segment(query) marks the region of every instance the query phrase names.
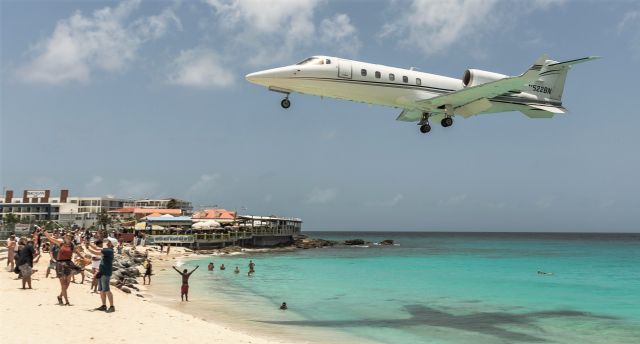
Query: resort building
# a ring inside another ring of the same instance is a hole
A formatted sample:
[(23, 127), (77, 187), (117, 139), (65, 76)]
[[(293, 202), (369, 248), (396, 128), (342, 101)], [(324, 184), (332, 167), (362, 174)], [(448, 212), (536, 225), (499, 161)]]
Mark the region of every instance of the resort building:
[(53, 197), (50, 190), (24, 190), (21, 197), (14, 197), (14, 190), (6, 190), (4, 197), (0, 201), (0, 219), (4, 219), (7, 214), (12, 213), (21, 221), (45, 221), (49, 220), (56, 221), (62, 224), (71, 225), (77, 225), (83, 227), (87, 227), (95, 224), (99, 213), (114, 210), (122, 207), (127, 200), (110, 197), (71, 197), (68, 190), (62, 189), (57, 197)]
[(205, 210), (194, 212), (192, 217), (194, 222), (216, 221), (221, 224), (227, 224), (232, 223), (236, 220), (237, 212), (224, 209), (205, 209)]
[(193, 207), (191, 202), (174, 198), (164, 198), (162, 199), (147, 199), (133, 200), (125, 203), (123, 207), (134, 208), (164, 209), (170, 208), (173, 209), (178, 209), (182, 210), (182, 215), (190, 216), (193, 212)]
[(134, 220), (138, 221), (147, 216), (157, 216), (166, 215), (179, 216), (183, 214), (181, 209), (139, 208), (122, 208), (120, 209), (111, 210), (107, 213), (113, 218), (119, 220)]

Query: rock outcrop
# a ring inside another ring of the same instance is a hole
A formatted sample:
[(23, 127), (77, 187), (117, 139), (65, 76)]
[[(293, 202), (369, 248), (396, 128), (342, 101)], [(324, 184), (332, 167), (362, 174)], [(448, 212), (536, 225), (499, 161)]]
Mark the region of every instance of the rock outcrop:
[(386, 239), (382, 241), (379, 243), (382, 245), (392, 245), (394, 244), (394, 240), (390, 239)]
[(333, 246), (337, 244), (337, 242), (328, 240), (320, 239), (308, 238), (304, 237), (302, 238), (297, 238), (294, 242), (294, 247), (302, 249), (319, 248), (327, 246)]
[(352, 239), (350, 240), (346, 240), (344, 241), (344, 245), (347, 245), (351, 246), (356, 245), (364, 245), (365, 243), (365, 241), (361, 239)]

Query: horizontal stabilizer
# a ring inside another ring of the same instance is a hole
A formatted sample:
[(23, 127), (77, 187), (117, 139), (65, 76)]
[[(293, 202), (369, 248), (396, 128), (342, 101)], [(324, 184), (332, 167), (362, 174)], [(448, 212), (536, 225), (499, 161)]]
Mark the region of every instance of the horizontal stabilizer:
[(586, 62), (593, 60), (599, 59), (602, 57), (598, 56), (590, 56), (582, 58), (561, 62), (560, 62), (549, 64), (548, 67), (564, 67)]
[(556, 114), (561, 113), (566, 113), (567, 111), (565, 108), (561, 107), (545, 105), (528, 105), (531, 107), (537, 109), (546, 111), (552, 113)]

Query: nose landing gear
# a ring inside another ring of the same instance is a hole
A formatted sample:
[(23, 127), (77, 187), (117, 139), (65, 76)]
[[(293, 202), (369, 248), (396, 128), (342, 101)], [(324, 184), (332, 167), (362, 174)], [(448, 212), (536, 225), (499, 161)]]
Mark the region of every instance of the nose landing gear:
[(282, 100), (280, 104), (282, 108), (287, 109), (289, 108), (291, 104), (287, 96)]

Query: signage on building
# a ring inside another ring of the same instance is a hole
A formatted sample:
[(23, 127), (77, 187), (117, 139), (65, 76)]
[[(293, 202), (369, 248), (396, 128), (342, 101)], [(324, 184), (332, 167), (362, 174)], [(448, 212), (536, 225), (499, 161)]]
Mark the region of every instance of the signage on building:
[(146, 237), (147, 243), (152, 244), (167, 243), (165, 244), (174, 243), (192, 243), (196, 240), (193, 235), (148, 235)]
[(44, 198), (46, 192), (43, 190), (28, 190), (27, 193), (27, 198)]

